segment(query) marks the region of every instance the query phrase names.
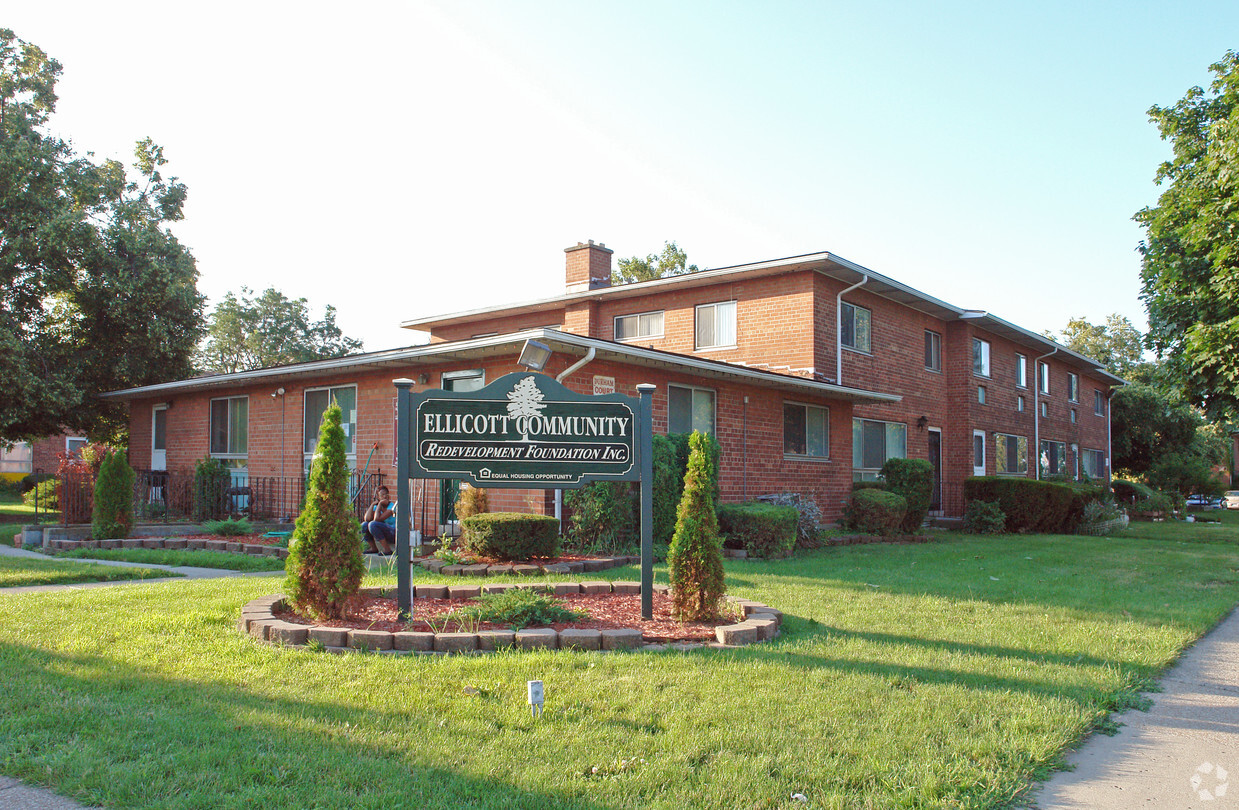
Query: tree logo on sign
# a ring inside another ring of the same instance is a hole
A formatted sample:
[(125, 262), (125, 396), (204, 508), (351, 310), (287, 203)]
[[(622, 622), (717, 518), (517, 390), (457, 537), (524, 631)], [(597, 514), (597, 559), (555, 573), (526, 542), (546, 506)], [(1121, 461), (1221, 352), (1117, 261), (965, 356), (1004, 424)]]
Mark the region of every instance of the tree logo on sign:
[[(535, 377), (529, 376), (518, 382), (507, 396), (509, 402), (507, 409), (510, 416), (518, 419), (525, 416), (524, 424), (528, 426), (528, 417), (540, 416), (540, 412), (547, 406), (542, 402), (544, 394), (538, 389)], [(522, 441), (528, 441), (528, 434), (523, 432)]]

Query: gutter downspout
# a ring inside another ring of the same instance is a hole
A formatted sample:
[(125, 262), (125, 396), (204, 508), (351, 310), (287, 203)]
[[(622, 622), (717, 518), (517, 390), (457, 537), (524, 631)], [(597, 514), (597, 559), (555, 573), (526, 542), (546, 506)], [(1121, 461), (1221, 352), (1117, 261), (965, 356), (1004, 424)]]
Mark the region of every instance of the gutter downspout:
[(841, 316), (842, 296), (866, 284), (869, 279), (868, 273), (863, 273), (860, 281), (842, 290), (837, 294), (836, 323), (836, 375), (835, 384), (842, 386), (842, 339), (841, 332), (842, 320)]
[[(1040, 480), (1041, 467), (1040, 462), (1040, 450), (1039, 431), (1040, 413), (1039, 398), (1041, 386), (1041, 361), (1057, 353), (1059, 347), (1055, 347), (1051, 352), (1034, 359), (1034, 424), (1035, 428), (1034, 445), (1037, 461), (1035, 480)], [(1048, 377), (1048, 365), (1047, 367), (1047, 379)]]
[(1111, 412), (1112, 414), (1111, 402), (1112, 398), (1118, 389), (1112, 386), (1107, 393), (1106, 400), (1107, 442), (1106, 460), (1107, 488), (1110, 488), (1112, 484), (1112, 431)]
[(596, 357), (596, 348), (591, 346), (584, 357), (567, 368), (555, 378), (557, 382), (562, 383), (565, 378), (590, 362)]

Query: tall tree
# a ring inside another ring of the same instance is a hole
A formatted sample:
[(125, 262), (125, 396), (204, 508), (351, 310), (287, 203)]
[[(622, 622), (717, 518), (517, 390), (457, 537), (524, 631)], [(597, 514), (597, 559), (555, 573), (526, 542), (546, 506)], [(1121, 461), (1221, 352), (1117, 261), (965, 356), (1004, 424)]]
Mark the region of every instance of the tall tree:
[(1148, 308), (1151, 346), (1167, 358), (1167, 372), (1189, 401), (1203, 407), (1213, 417), (1239, 412), (1239, 226), (1239, 88), (1239, 54), (1229, 50), (1223, 59), (1209, 68), (1215, 77), (1208, 93), (1196, 86), (1172, 107), (1151, 107), (1149, 116), (1173, 147), (1173, 157), (1159, 166), (1154, 180), (1164, 188), (1156, 205), (1140, 210), (1134, 218), (1146, 228), (1146, 237), (1139, 247), (1142, 257), (1142, 296)]
[(242, 287), (239, 296), (228, 293), (209, 317), (205, 340), (200, 349), (198, 363), (202, 370), (226, 373), (341, 356), (362, 349), (362, 341), (345, 337), (336, 323), (336, 309), (328, 304), (322, 320), (312, 322), (306, 298), (291, 299), (271, 287), (255, 298), (248, 288)]
[(1142, 361), (1143, 347), (1143, 337), (1126, 316), (1115, 313), (1107, 316), (1105, 325), (1093, 324), (1083, 318), (1071, 318), (1058, 336), (1049, 331), (1046, 335), (1074, 351), (1101, 362), (1111, 372), (1122, 377), (1129, 375)]
[(687, 265), (687, 255), (673, 240), (665, 243), (662, 253), (658, 255), (650, 254), (643, 258), (635, 256), (618, 260), (618, 267), (612, 271), (611, 284), (616, 285), (628, 284), (698, 271), (697, 265)]
[(134, 180), (117, 160), (94, 162), (44, 130), (54, 108), (61, 65), (36, 46), (19, 39), (11, 29), (0, 29), (0, 380), (0, 437), (10, 440), (37, 438), (66, 428), (106, 436), (122, 430), (126, 422), (120, 408), (97, 399), (96, 393), (187, 377), (202, 323), (202, 299), (196, 290), (197, 272), (193, 258), (169, 231), (166, 224), (180, 220), (187, 189), (175, 179), (162, 177), (163, 150), (147, 139), (137, 144)]

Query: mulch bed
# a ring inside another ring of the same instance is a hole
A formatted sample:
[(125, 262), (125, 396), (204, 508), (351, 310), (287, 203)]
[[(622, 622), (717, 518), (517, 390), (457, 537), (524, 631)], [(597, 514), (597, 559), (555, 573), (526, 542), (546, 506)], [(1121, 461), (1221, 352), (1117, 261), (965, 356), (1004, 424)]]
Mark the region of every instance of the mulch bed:
[[(730, 605), (724, 606), (724, 617), (715, 622), (678, 623), (671, 618), (671, 596), (659, 593), (653, 594), (653, 620), (641, 619), (640, 595), (612, 594), (598, 595), (579, 594), (554, 597), (556, 601), (575, 611), (586, 611), (589, 618), (581, 621), (549, 625), (557, 631), (567, 629), (608, 629), (639, 628), (646, 642), (704, 642), (715, 640), (715, 626), (730, 624), (742, 619), (738, 609)], [(413, 619), (409, 622), (399, 622), (396, 599), (386, 597), (355, 597), (347, 610), (345, 619), (330, 621), (330, 627), (388, 631), (459, 632), (461, 628), (450, 622), (445, 630), (443, 617), (464, 606), (469, 600), (419, 598), (413, 599)], [(287, 622), (305, 625), (317, 624), (288, 610), (276, 612), (277, 617)], [(481, 622), (468, 630), (511, 630), (509, 626)]]

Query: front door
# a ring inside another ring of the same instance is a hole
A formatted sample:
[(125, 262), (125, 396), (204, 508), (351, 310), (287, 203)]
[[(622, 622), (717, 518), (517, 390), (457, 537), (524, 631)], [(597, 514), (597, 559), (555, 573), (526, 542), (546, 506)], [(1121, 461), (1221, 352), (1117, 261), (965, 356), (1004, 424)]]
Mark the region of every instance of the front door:
[(941, 442), (941, 431), (931, 428), (928, 432), (928, 459), (933, 468), (933, 482), (931, 494), (930, 511), (941, 511), (942, 507), (941, 490), (941, 467), (942, 463)]
[(167, 469), (166, 446), (166, 430), (167, 406), (156, 406), (152, 413), (152, 449), (150, 467), (151, 471), (163, 471)]
[(986, 458), (985, 435), (984, 431), (973, 430), (973, 476), (984, 476), (986, 473)]

